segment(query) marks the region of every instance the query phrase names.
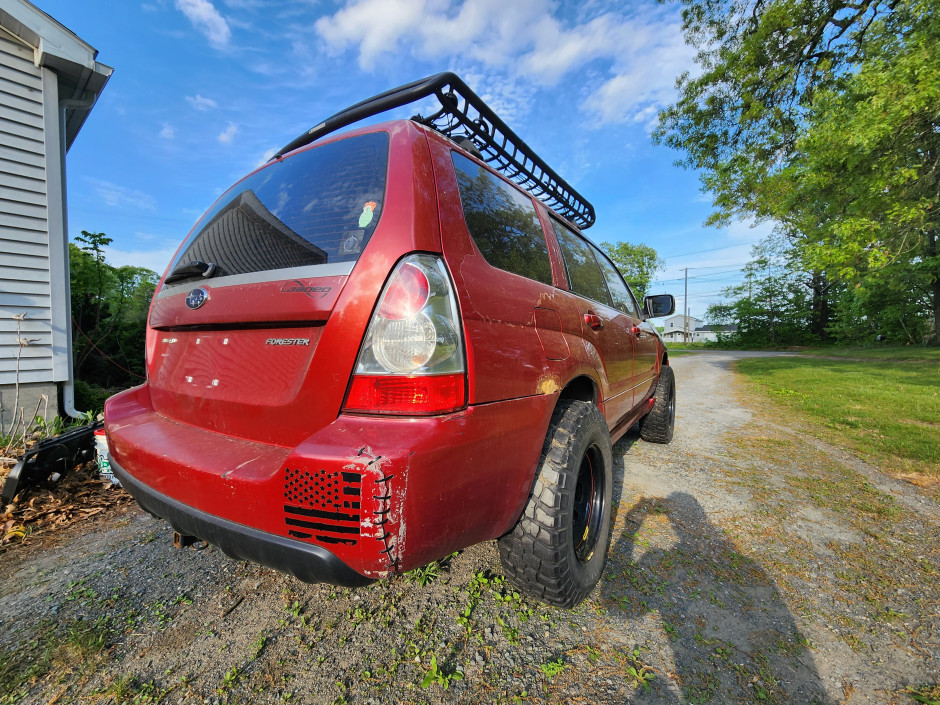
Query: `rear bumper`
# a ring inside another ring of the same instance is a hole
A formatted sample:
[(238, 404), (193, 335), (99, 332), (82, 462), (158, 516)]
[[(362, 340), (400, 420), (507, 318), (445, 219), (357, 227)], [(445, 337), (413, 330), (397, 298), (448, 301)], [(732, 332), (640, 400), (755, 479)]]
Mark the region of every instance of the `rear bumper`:
[(111, 467), (122, 484), (145, 510), (168, 521), (176, 532), (200, 538), (219, 548), (233, 559), (251, 561), (292, 575), (307, 583), (325, 582), (348, 587), (361, 587), (374, 581), (356, 573), (325, 548), (274, 535), (199, 511), (151, 489), (135, 478), (112, 459)]
[(340, 415), (293, 448), (253, 441), (173, 421), (154, 410), (147, 384), (111, 397), (104, 408), (111, 456), (120, 477), (145, 509), (165, 518), (179, 531), (212, 542), (230, 555), (285, 570), (303, 580), (353, 585), (346, 569), (366, 580), (406, 571), (473, 544), (502, 535), (515, 524), (528, 497), (556, 395), (542, 395), (476, 406), (454, 414), (422, 418)]

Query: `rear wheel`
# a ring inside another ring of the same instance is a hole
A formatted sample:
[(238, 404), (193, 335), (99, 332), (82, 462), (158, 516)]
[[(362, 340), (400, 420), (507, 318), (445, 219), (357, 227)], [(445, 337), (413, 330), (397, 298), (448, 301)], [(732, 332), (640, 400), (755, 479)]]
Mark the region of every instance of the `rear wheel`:
[(612, 476), (611, 443), (606, 423), (596, 406), (587, 402), (562, 400), (555, 410), (544, 445), (531, 495), (523, 513), (513, 530), (498, 540), (500, 555), (504, 570), (510, 581), (526, 594), (556, 606), (570, 608), (581, 602), (597, 584), (602, 573), (610, 540)]
[(666, 364), (661, 367), (659, 380), (655, 392), (655, 402), (653, 408), (640, 422), (640, 436), (644, 441), (659, 443), (669, 443), (673, 437), (675, 417), (675, 380), (672, 368)]

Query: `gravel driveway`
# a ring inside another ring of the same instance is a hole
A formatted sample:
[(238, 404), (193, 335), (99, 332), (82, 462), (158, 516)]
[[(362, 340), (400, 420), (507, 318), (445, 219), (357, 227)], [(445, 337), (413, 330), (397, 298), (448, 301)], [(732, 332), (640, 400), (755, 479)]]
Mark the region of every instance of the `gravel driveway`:
[(0, 702), (455, 703), (913, 703), (904, 690), (938, 684), (940, 669), (940, 507), (911, 485), (892, 479), (837, 448), (814, 441), (800, 428), (749, 396), (730, 368), (743, 353), (709, 352), (676, 357), (678, 408), (676, 439), (668, 446), (645, 444), (632, 432), (615, 447), (615, 531), (605, 578), (590, 598), (575, 611), (558, 610), (521, 598), (503, 581), (493, 543), (465, 550), (434, 567), (358, 590), (307, 585), (267, 569), (231, 561), (215, 550), (173, 550), (167, 525), (132, 507), (97, 522), (77, 526), (47, 546), (24, 546), (0, 556)]

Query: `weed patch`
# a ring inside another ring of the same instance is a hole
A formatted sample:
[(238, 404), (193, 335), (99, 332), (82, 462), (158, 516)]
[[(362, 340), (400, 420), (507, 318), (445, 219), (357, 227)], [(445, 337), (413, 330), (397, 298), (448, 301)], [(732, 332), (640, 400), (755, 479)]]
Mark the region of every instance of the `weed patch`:
[(0, 653), (0, 705), (13, 705), (26, 697), (32, 685), (54, 671), (76, 671), (82, 673), (91, 672), (102, 659), (111, 633), (106, 619), (99, 619), (93, 622), (77, 619), (58, 626), (49, 619), (41, 623), (35, 637), (15, 649)]

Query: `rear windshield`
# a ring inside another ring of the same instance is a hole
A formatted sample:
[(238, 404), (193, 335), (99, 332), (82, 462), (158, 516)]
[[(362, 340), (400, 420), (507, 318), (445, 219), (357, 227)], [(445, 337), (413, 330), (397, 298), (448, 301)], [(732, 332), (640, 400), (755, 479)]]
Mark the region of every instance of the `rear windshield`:
[(271, 164), (231, 188), (203, 218), (172, 265), (171, 270), (195, 260), (215, 264), (214, 277), (312, 265), (356, 261), (379, 221), (384, 203), (388, 154), (388, 134), (380, 132), (348, 138), (317, 147)]

